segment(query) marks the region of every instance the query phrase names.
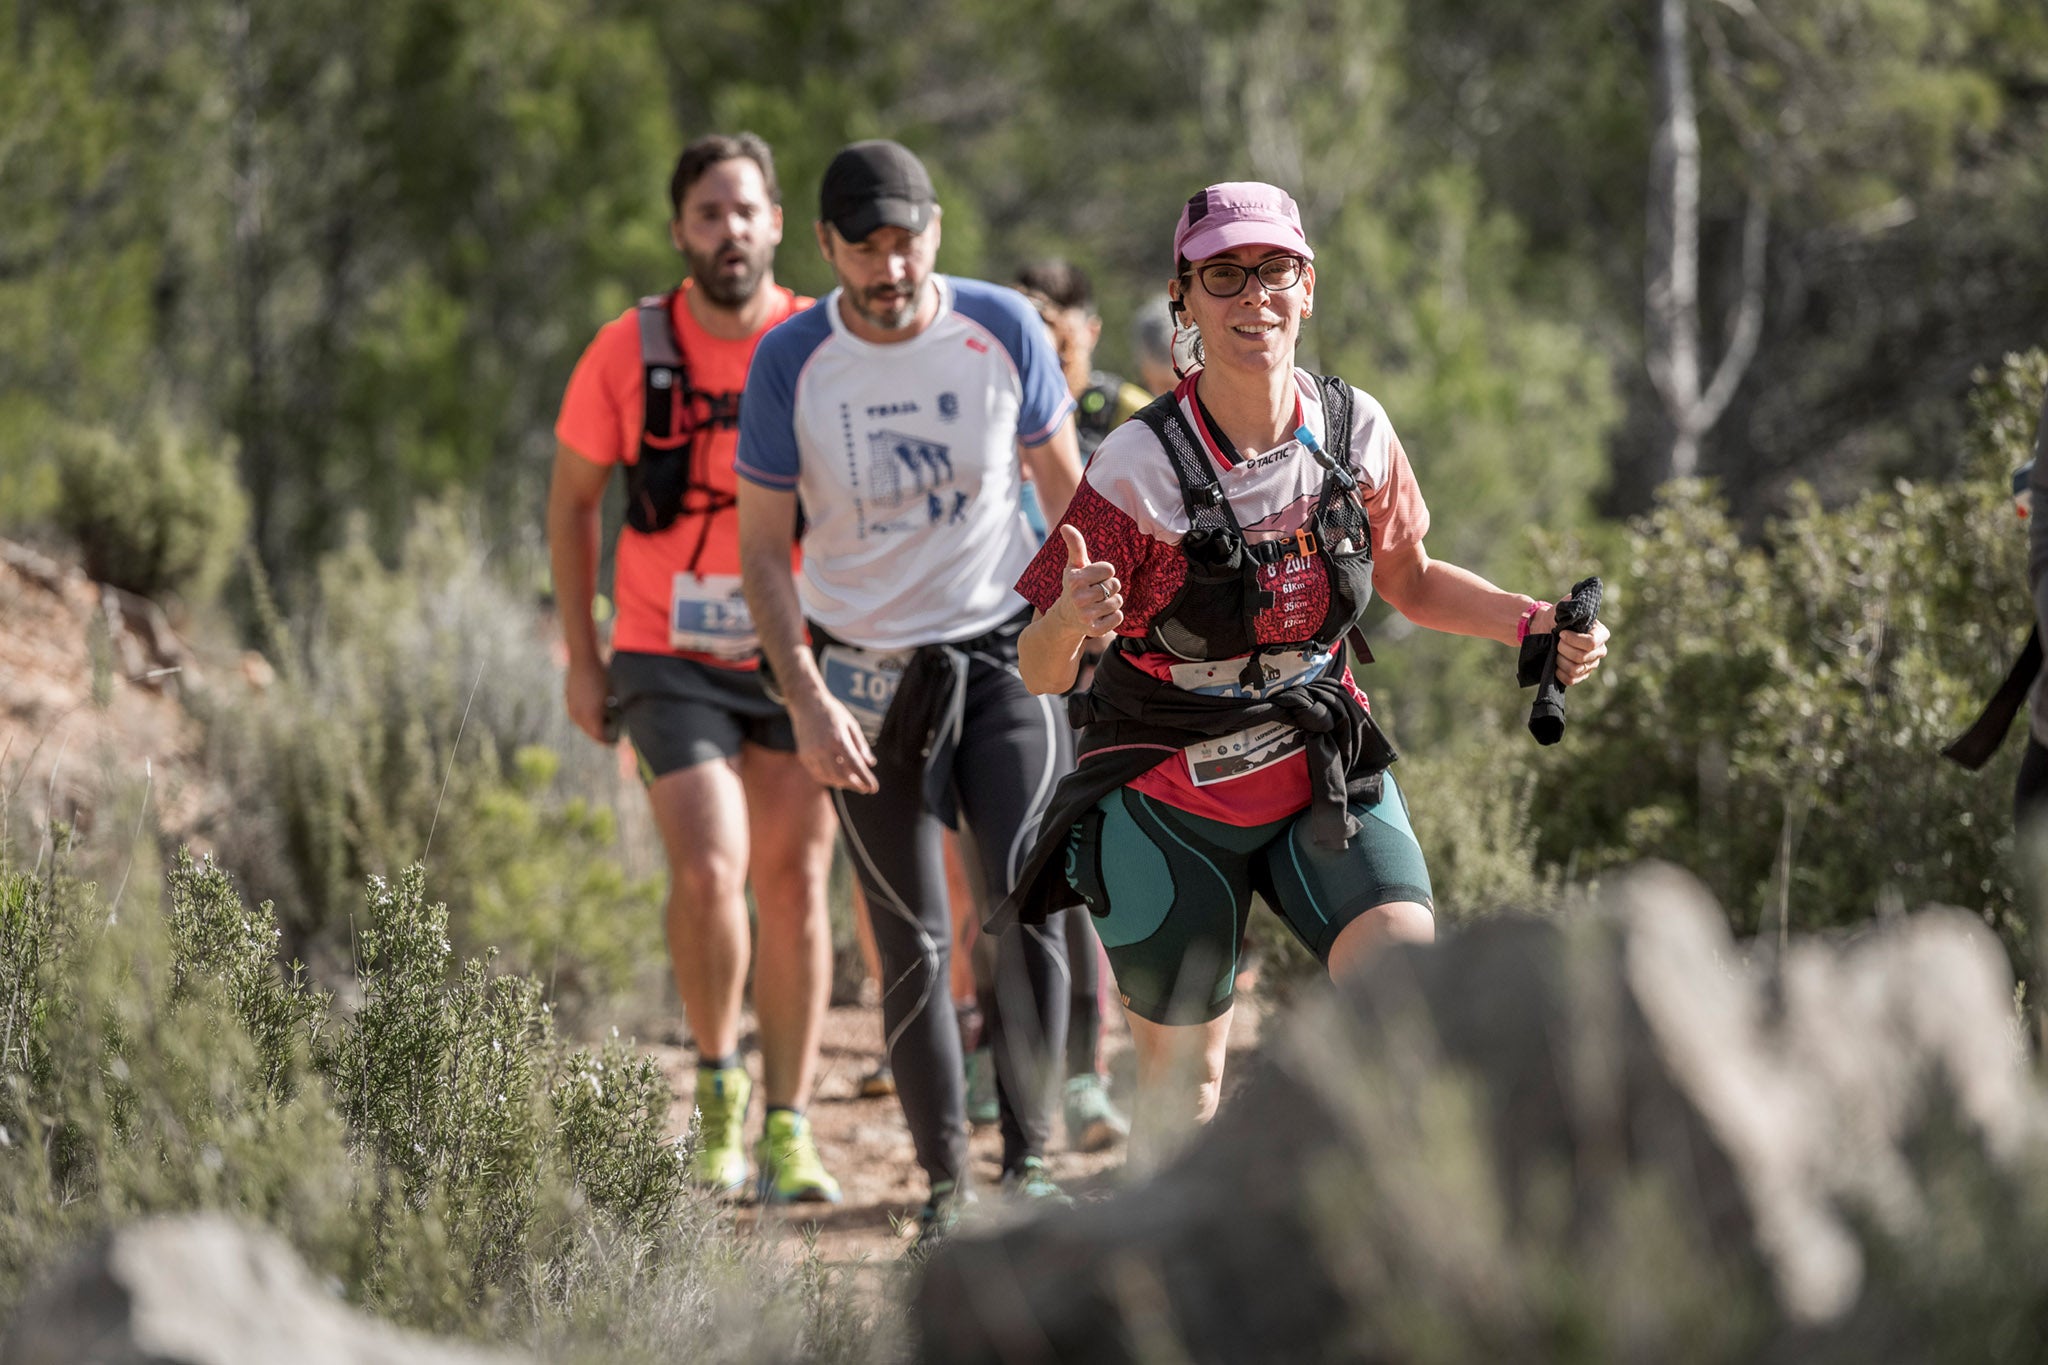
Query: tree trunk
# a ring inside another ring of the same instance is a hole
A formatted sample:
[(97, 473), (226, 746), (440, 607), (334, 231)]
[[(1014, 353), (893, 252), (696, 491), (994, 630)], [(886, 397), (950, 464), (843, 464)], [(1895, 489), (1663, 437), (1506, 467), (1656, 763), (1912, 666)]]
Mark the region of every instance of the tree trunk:
[(236, 343), (243, 369), (233, 411), (244, 488), (248, 489), (251, 511), (250, 536), (265, 571), (276, 581), (283, 560), (274, 543), (279, 529), (279, 467), (273, 447), (272, 348), (265, 316), (270, 290), (270, 258), (265, 223), (266, 170), (260, 148), (259, 78), (251, 50), (253, 17), (248, 0), (239, 0), (226, 10), (227, 41), (235, 105), (229, 124), (229, 144)]
[(1646, 366), (1672, 429), (1666, 476), (1683, 479), (1697, 474), (1702, 439), (1720, 418), (1755, 353), (1760, 335), (1768, 215), (1760, 187), (1752, 186), (1745, 214), (1741, 289), (1725, 351), (1710, 383), (1703, 388), (1699, 306), (1700, 139), (1689, 57), (1686, 0), (1653, 0), (1657, 13), (1654, 85), (1656, 126), (1651, 145), (1647, 209), (1645, 303)]

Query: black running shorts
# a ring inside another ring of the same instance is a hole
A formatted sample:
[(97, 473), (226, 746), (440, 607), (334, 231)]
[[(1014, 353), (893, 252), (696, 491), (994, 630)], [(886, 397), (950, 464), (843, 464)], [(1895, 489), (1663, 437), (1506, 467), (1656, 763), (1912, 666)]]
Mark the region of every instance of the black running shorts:
[(737, 757), (744, 742), (781, 752), (795, 752), (794, 730), (784, 708), (766, 695), (758, 671), (728, 669), (674, 656), (620, 651), (608, 665), (611, 690), (620, 705), (624, 727), (638, 755), (643, 779), (649, 782), (686, 767)]

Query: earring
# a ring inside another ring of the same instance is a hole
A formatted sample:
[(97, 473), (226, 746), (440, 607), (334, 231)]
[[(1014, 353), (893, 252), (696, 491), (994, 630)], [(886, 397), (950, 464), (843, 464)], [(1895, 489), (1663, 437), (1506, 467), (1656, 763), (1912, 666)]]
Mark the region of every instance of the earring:
[(1311, 319), (1314, 315), (1314, 311), (1312, 307), (1304, 307), (1303, 316), (1304, 321)]

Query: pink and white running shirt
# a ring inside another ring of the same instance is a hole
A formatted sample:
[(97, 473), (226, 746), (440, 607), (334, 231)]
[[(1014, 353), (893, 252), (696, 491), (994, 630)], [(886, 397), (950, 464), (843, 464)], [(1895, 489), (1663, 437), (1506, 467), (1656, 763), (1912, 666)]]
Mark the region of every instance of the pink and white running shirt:
[[(1092, 558), (1111, 561), (1124, 585), (1125, 616), (1117, 634), (1140, 639), (1185, 582), (1186, 562), (1178, 547), (1188, 527), (1185, 503), (1168, 454), (1143, 422), (1132, 419), (1103, 440), (1061, 522), (1080, 529)], [(1269, 823), (1306, 808), (1311, 792), (1302, 736), (1283, 727), (1263, 726), (1188, 748), (1130, 784), (1137, 790), (1190, 813), (1241, 826)], [(1230, 449), (1197, 397), (1193, 374), (1175, 390), (1181, 413), (1214, 463), (1221, 488), (1249, 541), (1286, 540), (1309, 525), (1327, 473), (1296, 439), (1248, 457)], [(1369, 516), (1374, 560), (1422, 541), (1429, 527), (1428, 511), (1398, 438), (1378, 400), (1354, 388), (1350, 460)], [(1323, 623), (1330, 589), (1319, 555), (1287, 554), (1261, 574), (1261, 584), (1276, 600), (1254, 623), (1260, 643), (1300, 642)], [(1131, 660), (1154, 676), (1200, 693), (1243, 696), (1242, 660), (1192, 663), (1149, 651)], [(1016, 590), (1043, 612), (1057, 603), (1066, 561), (1065, 543), (1055, 530), (1019, 579)], [(1319, 676), (1342, 654), (1337, 651), (1264, 655), (1260, 696)], [(1299, 419), (1326, 451), (1331, 448), (1318, 383), (1307, 371), (1295, 371)], [(1364, 701), (1346, 670), (1344, 682)]]

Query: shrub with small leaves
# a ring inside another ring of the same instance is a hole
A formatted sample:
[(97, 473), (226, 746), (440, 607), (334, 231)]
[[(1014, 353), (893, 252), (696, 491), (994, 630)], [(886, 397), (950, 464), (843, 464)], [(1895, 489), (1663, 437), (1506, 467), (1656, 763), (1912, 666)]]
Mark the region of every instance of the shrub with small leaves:
[(72, 926), (70, 918), (61, 912), (53, 881), (18, 874), (0, 879), (0, 1072), (10, 1083), (0, 1089), (0, 1125), (10, 1146), (25, 1130), (20, 1106), (28, 1093), (50, 1079), (50, 1055), (45, 1033), (51, 1007), (49, 965), (63, 954)]
[(360, 1009), (343, 1018), (272, 959), (278, 928), (267, 904), (250, 910), (216, 866), (179, 859), (165, 916), (151, 903), (112, 918), (88, 884), (0, 868), (0, 1318), (76, 1242), (138, 1216), (217, 1208), (273, 1227), (357, 1302), (409, 1326), (537, 1345), (552, 1359), (656, 1360), (849, 1359), (860, 1357), (865, 1309), (845, 1299), (822, 1269), (787, 1266), (732, 1233), (718, 1207), (683, 1198), (681, 1165), (665, 1126), (673, 1097), (659, 1069), (615, 1038), (594, 1054), (562, 1046), (537, 982), (453, 959), (445, 907), (427, 902), (422, 870), (371, 885), (361, 947)]
[[(423, 870), (415, 865), (395, 883), (371, 879), (368, 922), (359, 939), (363, 1001), (336, 1049), (331, 1073), (341, 1111), (390, 1184), (380, 1192), (370, 1216), (381, 1228), (433, 1207), (455, 1284), (470, 1287), (504, 1282), (520, 1260), (536, 1197), (544, 1139), (535, 1081), (545, 1072), (554, 1034), (537, 985), (528, 978), (491, 975), (482, 961), (467, 961), (451, 982), (446, 906), (426, 902)], [(379, 1295), (388, 1301), (413, 1294), (413, 1285), (378, 1275)]]
[(668, 1111), (674, 1095), (655, 1062), (625, 1045), (614, 1032), (596, 1053), (585, 1049), (574, 1054), (550, 1088), (550, 1103), (570, 1170), (591, 1203), (621, 1227), (649, 1237), (673, 1219), (686, 1187), (686, 1170), (679, 1149), (667, 1139)]
[(307, 987), (301, 965), (293, 962), (286, 977), (277, 972), (279, 932), (270, 901), (247, 912), (226, 873), (209, 858), (197, 864), (183, 849), (169, 876), (168, 926), (173, 963), (172, 1000), (178, 1002), (209, 990), (219, 990), (255, 1044), (268, 1094), (288, 1099), (299, 1080), (300, 1053), (308, 1046), (317, 1047), (332, 997)]
[(151, 598), (173, 592), (189, 598), (205, 598), (215, 591), (234, 560), (247, 519), (247, 508), (228, 443), (203, 441), (166, 414), (149, 414), (132, 433), (101, 427), (58, 426), (50, 434), (60, 493), (53, 510), (61, 529), (78, 544), (86, 571), (94, 578)]

